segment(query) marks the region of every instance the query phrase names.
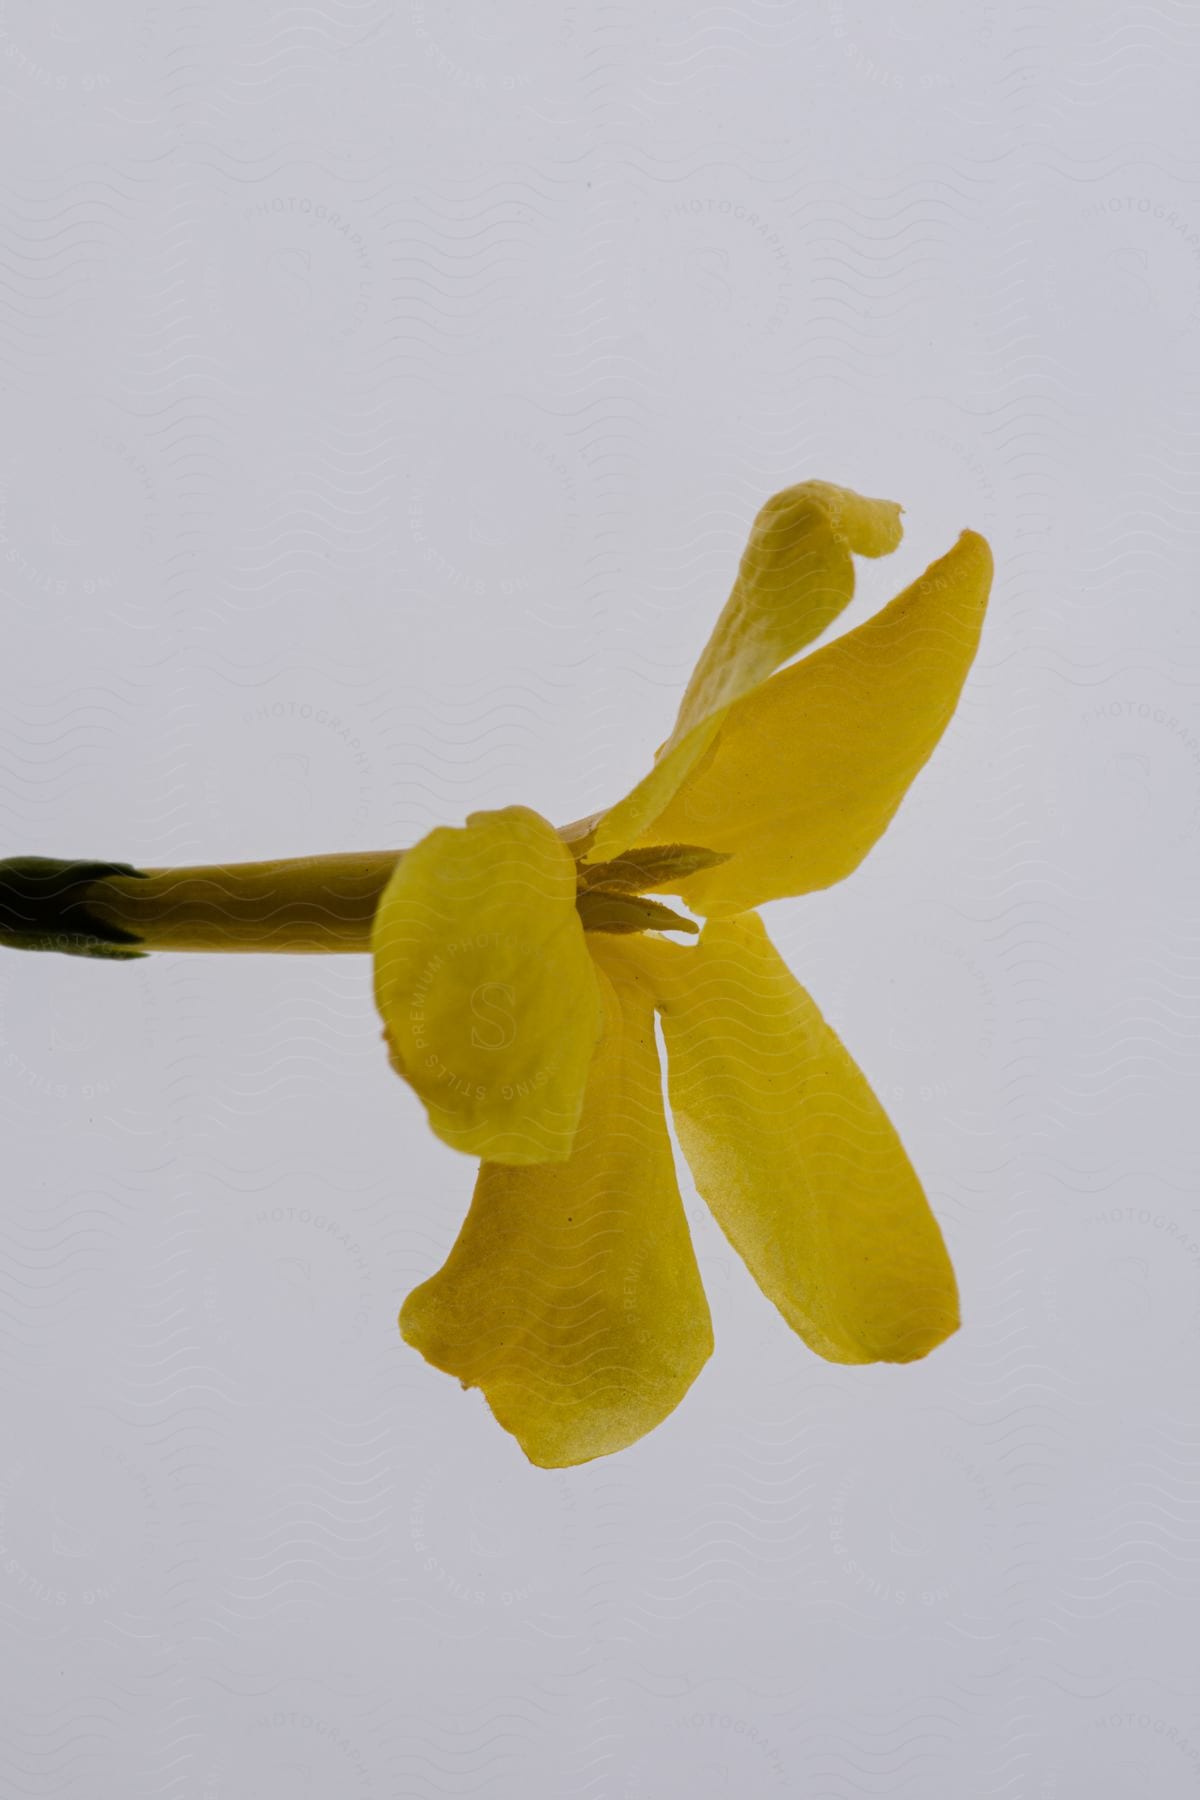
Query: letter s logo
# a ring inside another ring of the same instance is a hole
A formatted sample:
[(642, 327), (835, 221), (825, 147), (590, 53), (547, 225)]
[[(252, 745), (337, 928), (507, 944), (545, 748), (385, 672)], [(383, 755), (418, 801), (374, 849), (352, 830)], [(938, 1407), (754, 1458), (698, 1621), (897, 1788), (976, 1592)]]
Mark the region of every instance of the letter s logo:
[(515, 1003), (515, 992), (512, 987), (502, 983), (488, 982), (477, 986), (471, 997), (471, 1014), (478, 1023), (472, 1025), (471, 1042), (474, 1047), (497, 1051), (508, 1048), (516, 1039), (516, 1021), (510, 1009)]

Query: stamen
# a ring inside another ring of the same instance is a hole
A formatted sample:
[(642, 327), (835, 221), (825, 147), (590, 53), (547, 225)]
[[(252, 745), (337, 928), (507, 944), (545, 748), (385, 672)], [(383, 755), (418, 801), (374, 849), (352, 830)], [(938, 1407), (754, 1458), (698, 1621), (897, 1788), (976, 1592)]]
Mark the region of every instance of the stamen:
[(702, 870), (714, 867), (728, 860), (728, 854), (693, 845), (675, 844), (635, 848), (612, 860), (578, 868), (578, 884), (582, 891), (603, 887), (621, 892), (639, 892), (656, 888), (673, 891), (674, 884)]
[(661, 903), (641, 895), (630, 895), (607, 890), (587, 890), (577, 894), (576, 907), (586, 931), (625, 934), (650, 930), (683, 932), (697, 936), (700, 927)]

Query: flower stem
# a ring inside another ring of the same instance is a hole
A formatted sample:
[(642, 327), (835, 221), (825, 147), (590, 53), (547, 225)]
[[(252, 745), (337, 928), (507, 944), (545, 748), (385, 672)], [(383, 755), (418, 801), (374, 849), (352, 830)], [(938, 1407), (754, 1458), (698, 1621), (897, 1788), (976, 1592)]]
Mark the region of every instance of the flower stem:
[(402, 853), (392, 849), (236, 864), (141, 870), (126, 865), (78, 862), (47, 858), (16, 858), (0, 864), (0, 942), (19, 948), (59, 950), (88, 956), (129, 957), (150, 951), (203, 952), (363, 953), (370, 950), (371, 927), (379, 899)]

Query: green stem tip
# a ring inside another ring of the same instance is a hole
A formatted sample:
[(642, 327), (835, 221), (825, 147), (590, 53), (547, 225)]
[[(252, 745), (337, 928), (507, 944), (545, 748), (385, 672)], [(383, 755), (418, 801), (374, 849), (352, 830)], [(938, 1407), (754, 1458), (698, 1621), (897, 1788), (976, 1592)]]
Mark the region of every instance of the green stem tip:
[(139, 881), (142, 873), (128, 864), (27, 856), (0, 861), (0, 943), (15, 948), (121, 960), (141, 957), (140, 936), (92, 910), (91, 897), (94, 884), (116, 876)]

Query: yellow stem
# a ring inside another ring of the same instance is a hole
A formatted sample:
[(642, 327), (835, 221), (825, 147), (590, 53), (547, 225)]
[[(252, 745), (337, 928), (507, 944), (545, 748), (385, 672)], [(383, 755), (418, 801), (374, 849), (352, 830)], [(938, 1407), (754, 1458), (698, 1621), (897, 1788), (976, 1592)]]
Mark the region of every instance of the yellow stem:
[(88, 913), (104, 927), (132, 935), (137, 950), (214, 952), (361, 953), (370, 949), (372, 923), (378, 902), (402, 852), (390, 851), (339, 854), (237, 864), (157, 869), (105, 876), (88, 884), (85, 903)]

